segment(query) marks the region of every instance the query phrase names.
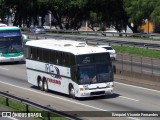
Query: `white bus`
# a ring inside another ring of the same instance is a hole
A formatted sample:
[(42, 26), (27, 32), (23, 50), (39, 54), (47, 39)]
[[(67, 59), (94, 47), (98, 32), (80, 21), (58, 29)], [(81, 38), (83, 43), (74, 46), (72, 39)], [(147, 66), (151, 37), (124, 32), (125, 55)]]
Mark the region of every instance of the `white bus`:
[(85, 42), (80, 42), (68, 40), (62, 40), (46, 39), (44, 40), (33, 40), (26, 43), (27, 52), (26, 59), (26, 66), (27, 70), (28, 82), (33, 85), (37, 86), (42, 90), (46, 91), (51, 90), (70, 95), (70, 97), (74, 98), (76, 97), (81, 98), (79, 97), (103, 96), (107, 94), (111, 94), (114, 86), (113, 79), (114, 81), (112, 65), (109, 53), (103, 48), (95, 47), (91, 46), (87, 46)]

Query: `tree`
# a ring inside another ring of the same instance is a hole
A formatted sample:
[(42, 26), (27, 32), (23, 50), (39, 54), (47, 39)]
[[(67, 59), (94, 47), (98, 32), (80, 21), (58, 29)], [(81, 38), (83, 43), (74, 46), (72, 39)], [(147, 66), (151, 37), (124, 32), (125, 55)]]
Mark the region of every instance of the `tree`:
[[(0, 0), (0, 14), (1, 22), (8, 24), (8, 21), (9, 17), (7, 17), (11, 14), (10, 7), (11, 6), (7, 5), (5, 0)], [(6, 18), (7, 18), (7, 19), (6, 20)]]
[[(156, 5), (157, 0), (152, 1), (148, 0), (133, 0), (127, 1), (129, 0), (124, 0), (124, 8), (127, 14), (128, 18), (128, 25), (134, 33), (138, 32), (138, 27), (143, 24), (144, 24), (146, 19), (149, 21), (151, 21), (151, 20), (150, 16), (154, 9), (155, 3)], [(131, 23), (133, 23), (133, 26), (131, 26)]]
[(152, 12), (150, 16), (151, 21), (154, 23), (154, 32), (156, 32), (160, 33), (160, 1), (159, 0), (156, 0), (152, 1), (152, 4), (154, 4), (153, 7), (154, 5), (154, 10)]
[(108, 27), (112, 26), (121, 33), (122, 29), (126, 28), (126, 15), (125, 11), (123, 7), (123, 0), (87, 0), (87, 4), (86, 6), (88, 7), (88, 11), (90, 11), (90, 14), (86, 17), (88, 17), (88, 21), (90, 21), (90, 28), (94, 30), (94, 24), (104, 25), (102, 26), (107, 27)]

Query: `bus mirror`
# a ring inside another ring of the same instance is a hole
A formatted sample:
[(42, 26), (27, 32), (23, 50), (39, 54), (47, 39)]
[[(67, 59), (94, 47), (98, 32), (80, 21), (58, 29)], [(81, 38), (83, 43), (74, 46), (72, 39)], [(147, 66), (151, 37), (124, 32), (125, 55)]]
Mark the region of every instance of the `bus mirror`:
[(113, 65), (113, 71), (115, 75), (116, 73), (116, 67), (117, 66)]
[(23, 43), (26, 43), (28, 40), (27, 36), (24, 34), (22, 34), (22, 37)]

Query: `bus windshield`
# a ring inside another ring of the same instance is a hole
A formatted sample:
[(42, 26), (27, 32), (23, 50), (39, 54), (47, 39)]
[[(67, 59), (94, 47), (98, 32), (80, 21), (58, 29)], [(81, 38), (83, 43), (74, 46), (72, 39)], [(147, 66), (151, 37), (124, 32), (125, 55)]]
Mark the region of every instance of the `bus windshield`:
[(23, 51), (22, 46), (22, 37), (20, 36), (14, 36), (10, 37), (0, 37), (0, 52), (3, 53), (15, 53), (22, 52)]
[(78, 83), (82, 85), (85, 84), (92, 84), (97, 83), (112, 82), (113, 80), (113, 74), (112, 67), (111, 63), (106, 63), (104, 64), (99, 64), (91, 65), (79, 66), (78, 69)]

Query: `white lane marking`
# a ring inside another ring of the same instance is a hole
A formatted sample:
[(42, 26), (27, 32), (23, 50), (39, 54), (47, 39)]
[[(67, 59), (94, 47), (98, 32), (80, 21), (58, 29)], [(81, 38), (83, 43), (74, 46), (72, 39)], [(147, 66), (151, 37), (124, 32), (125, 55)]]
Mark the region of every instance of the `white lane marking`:
[[(88, 105), (76, 102), (77, 101), (72, 101), (59, 97), (47, 94), (43, 93), (30, 89), (21, 87), (7, 83), (0, 81), (0, 83), (1, 83), (12, 86), (18, 88), (30, 91), (41, 94), (47, 96), (59, 99), (70, 102), (76, 104), (77, 104), (91, 108), (96, 109), (102, 111), (108, 111), (110, 110), (105, 110), (100, 108)], [(127, 118), (135, 120), (139, 120), (139, 119), (132, 117), (127, 117)]]
[(131, 85), (123, 83), (118, 82), (114, 82), (114, 83), (123, 85), (131, 87), (140, 88), (140, 89), (149, 90), (155, 92), (159, 92), (160, 94), (160, 91), (152, 89), (142, 87)]
[(0, 67), (0, 69), (6, 70), (10, 70), (9, 69), (2, 67)]
[(125, 99), (127, 99), (138, 102), (139, 100), (127, 97), (123, 96), (118, 96)]

